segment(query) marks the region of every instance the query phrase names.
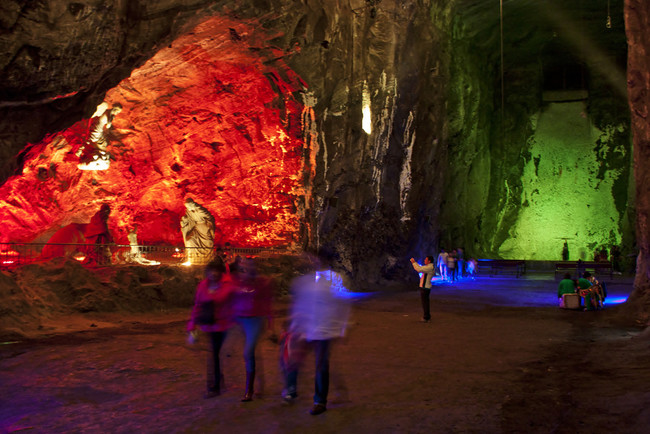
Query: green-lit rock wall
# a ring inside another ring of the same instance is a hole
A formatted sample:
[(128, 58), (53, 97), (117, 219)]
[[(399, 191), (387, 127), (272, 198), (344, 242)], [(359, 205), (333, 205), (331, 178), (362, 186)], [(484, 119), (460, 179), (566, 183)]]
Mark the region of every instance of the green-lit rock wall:
[[(518, 258), (538, 260), (560, 260), (565, 239), (569, 248), (569, 260), (592, 260), (594, 250), (621, 244), (623, 236), (623, 220), (625, 209), (617, 209), (615, 184), (621, 178), (627, 182), (629, 162), (629, 147), (616, 143), (616, 134), (627, 131), (625, 126), (612, 127), (607, 131), (600, 131), (592, 123), (587, 113), (585, 101), (572, 102), (556, 102), (546, 105), (539, 114), (532, 116), (534, 131), (528, 142), (529, 151), (522, 175), (522, 202), (518, 217), (509, 232), (509, 236), (499, 247), (499, 256), (506, 258)], [(626, 198), (626, 190), (621, 195)]]
[[(622, 32), (622, 8), (618, 8), (613, 23), (614, 32), (598, 22), (585, 22), (585, 9), (556, 8), (551, 12), (535, 5), (505, 4), (502, 21), (498, 8), (476, 3), (471, 13), (464, 10), (449, 20), (448, 86), (446, 136), (449, 164), (442, 207), (441, 246), (449, 248), (464, 246), (467, 254), (478, 257), (547, 260), (560, 260), (565, 238), (569, 244), (570, 259), (592, 260), (594, 248), (617, 246), (627, 255), (634, 253), (634, 183), (631, 177), (632, 150), (624, 72), (626, 47)], [(528, 24), (524, 26), (513, 25), (513, 20)], [(475, 21), (479, 15), (487, 21)]]
[(493, 50), (491, 38), (483, 38), (475, 34), (478, 28), (472, 21), (449, 5), (445, 8), (437, 3), (432, 6), (434, 26), (440, 26), (446, 35), (444, 55), (441, 59), (442, 68), (439, 79), (447, 82), (444, 102), (446, 119), (444, 140), (447, 164), (445, 179), (443, 184), (444, 194), (440, 207), (442, 225), (438, 229), (439, 247), (448, 250), (463, 247), (469, 254), (479, 255), (482, 222), (487, 206), (493, 158), (490, 139), (495, 123), (492, 117), (496, 114), (487, 109), (495, 97), (493, 79), (497, 74), (496, 65), (485, 62), (485, 53)]

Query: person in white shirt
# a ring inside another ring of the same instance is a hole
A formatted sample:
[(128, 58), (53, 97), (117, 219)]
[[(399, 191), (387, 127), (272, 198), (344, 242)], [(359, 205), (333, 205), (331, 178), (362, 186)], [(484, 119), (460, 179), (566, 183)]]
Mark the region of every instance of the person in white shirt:
[(423, 322), (429, 322), (431, 318), (430, 309), (430, 303), (429, 299), (431, 287), (431, 280), (434, 275), (435, 277), (435, 270), (433, 262), (433, 256), (427, 256), (424, 261), (424, 266), (417, 263), (413, 257), (409, 260), (416, 271), (420, 273), (419, 289), (420, 293), (423, 312)]
[[(296, 278), (291, 285), (291, 291), (293, 298), (293, 304), (291, 310), (291, 319), (290, 332), (299, 336), (314, 350), (315, 365), (315, 383), (314, 404), (310, 412), (313, 416), (326, 412), (327, 399), (329, 387), (329, 361), (332, 342), (337, 339), (344, 336), (350, 310), (348, 301), (343, 295), (347, 292), (343, 276), (327, 267), (328, 256), (323, 254), (321, 258), (311, 258), (317, 271)], [(299, 365), (292, 365), (285, 374), (285, 390), (282, 395), (285, 403), (290, 404), (297, 397), (297, 380)]]
[(436, 264), (439, 271), (439, 273), (443, 280), (447, 280), (448, 276), (448, 271), (447, 266), (448, 258), (449, 254), (443, 249), (442, 248), (437, 258), (437, 262)]

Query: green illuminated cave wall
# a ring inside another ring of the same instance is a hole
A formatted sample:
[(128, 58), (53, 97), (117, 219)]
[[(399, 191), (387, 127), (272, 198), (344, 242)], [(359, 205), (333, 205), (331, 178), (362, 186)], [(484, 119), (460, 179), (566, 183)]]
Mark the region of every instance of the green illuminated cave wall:
[(617, 209), (617, 184), (627, 184), (628, 173), (617, 165), (610, 165), (608, 161), (629, 161), (628, 150), (613, 138), (618, 134), (624, 133), (624, 127), (610, 127), (605, 131), (598, 130), (591, 122), (584, 102), (550, 103), (531, 119), (534, 130), (528, 144), (528, 152), (522, 176), (521, 208), (514, 223), (509, 230), (509, 237), (499, 246), (498, 255), (504, 258), (536, 260), (560, 260), (564, 238), (568, 243), (570, 260), (592, 260), (594, 250), (603, 246), (620, 245), (623, 236), (620, 205)]

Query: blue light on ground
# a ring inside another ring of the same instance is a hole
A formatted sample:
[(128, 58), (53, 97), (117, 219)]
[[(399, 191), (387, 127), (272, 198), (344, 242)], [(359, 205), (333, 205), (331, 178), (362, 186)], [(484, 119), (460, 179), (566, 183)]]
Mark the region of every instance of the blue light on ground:
[(604, 303), (606, 305), (612, 305), (619, 304), (623, 303), (627, 301), (627, 297), (619, 297), (615, 298), (607, 297)]
[(355, 300), (361, 300), (377, 294), (373, 292), (351, 292), (346, 289), (345, 291), (340, 291), (337, 295), (338, 297), (346, 299)]
[[(518, 278), (511, 276), (481, 276), (461, 278), (454, 282), (445, 281), (436, 275), (432, 280), (432, 286), (431, 297), (434, 298), (438, 293), (446, 298), (456, 298), (460, 301), (471, 300), (476, 307), (485, 306), (534, 307), (558, 307), (557, 288), (559, 281), (555, 279), (553, 273), (530, 273)], [(627, 300), (633, 288), (633, 277), (617, 277), (607, 282), (607, 297), (605, 301), (605, 306), (612, 306), (623, 303)]]
[(339, 274), (332, 271), (328, 269), (329, 270), (316, 271), (315, 276), (316, 280), (325, 279), (330, 281), (332, 290), (336, 293), (336, 296), (341, 298), (348, 299), (359, 300), (367, 297), (373, 294), (371, 293), (366, 293), (352, 292), (344, 285), (343, 280)]

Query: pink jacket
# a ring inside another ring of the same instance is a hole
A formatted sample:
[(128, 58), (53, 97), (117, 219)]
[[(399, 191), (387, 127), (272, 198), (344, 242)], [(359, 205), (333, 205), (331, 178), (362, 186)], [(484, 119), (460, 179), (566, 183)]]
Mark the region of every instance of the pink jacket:
[[(234, 318), (233, 315), (233, 300), (232, 296), (236, 288), (229, 276), (224, 275), (217, 290), (210, 290), (207, 279), (202, 280), (197, 287), (194, 305), (191, 311), (190, 319), (187, 326), (187, 331), (192, 331), (198, 326), (202, 332), (210, 332), (225, 331), (233, 325)], [(215, 305), (215, 324), (209, 325), (200, 325), (196, 324), (196, 319), (199, 312), (199, 304), (208, 301), (213, 301)]]
[(271, 316), (272, 308), (273, 287), (270, 279), (262, 277), (256, 277), (252, 282), (236, 279), (234, 281), (237, 289), (234, 295), (234, 308), (235, 316), (240, 317), (254, 317), (263, 316), (267, 317)]

